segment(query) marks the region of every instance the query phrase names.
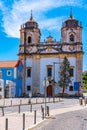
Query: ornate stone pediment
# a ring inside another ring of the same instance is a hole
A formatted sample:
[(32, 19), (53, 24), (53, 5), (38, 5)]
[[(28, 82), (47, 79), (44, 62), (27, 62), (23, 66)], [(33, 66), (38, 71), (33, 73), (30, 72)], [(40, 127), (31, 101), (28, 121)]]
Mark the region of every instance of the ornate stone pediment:
[(72, 45), (70, 45), (69, 48), (70, 51), (74, 51), (75, 47)]
[(41, 51), (41, 53), (58, 53), (58, 50), (57, 50), (51, 46), (48, 46), (48, 47)]

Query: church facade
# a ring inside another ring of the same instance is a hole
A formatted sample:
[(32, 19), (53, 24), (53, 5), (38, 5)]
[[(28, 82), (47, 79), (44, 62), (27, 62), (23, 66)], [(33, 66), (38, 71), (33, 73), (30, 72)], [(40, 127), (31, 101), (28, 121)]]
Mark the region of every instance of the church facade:
[(80, 22), (73, 17), (72, 13), (71, 11), (69, 18), (65, 21), (63, 23), (61, 29), (61, 41), (59, 42), (55, 41), (52, 36), (48, 36), (46, 40), (44, 42), (40, 42), (41, 37), (41, 33), (38, 24), (33, 18), (32, 13), (30, 18), (25, 24), (21, 25), (20, 34), (20, 47), (18, 55), (19, 56), (19, 60), (21, 60), (23, 65), (23, 71), (22, 76), (23, 88), (22, 93), (24, 94), (28, 94), (30, 93), (35, 94), (39, 93), (42, 95), (44, 95), (45, 91), (43, 83), (44, 79), (45, 78), (49, 80), (49, 81), (53, 79), (56, 83), (56, 84), (50, 84), (46, 86), (46, 90), (47, 96), (53, 96), (53, 92), (55, 96), (62, 92), (61, 91), (60, 87), (57, 84), (59, 80), (60, 79), (59, 72), (61, 64), (65, 56), (67, 57), (70, 63), (71, 77), (71, 83), (66, 90), (65, 93), (72, 95), (76, 94), (78, 90), (78, 84), (82, 82), (82, 73), (83, 53), (82, 34), (82, 26), (81, 22)]

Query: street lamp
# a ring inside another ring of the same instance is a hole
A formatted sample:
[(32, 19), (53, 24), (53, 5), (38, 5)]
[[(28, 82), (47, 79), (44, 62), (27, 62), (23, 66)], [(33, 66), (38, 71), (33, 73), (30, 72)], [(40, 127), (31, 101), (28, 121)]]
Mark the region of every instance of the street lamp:
[(55, 102), (55, 82), (56, 84), (55, 79), (55, 64), (60, 64), (60, 62), (53, 62), (54, 71), (53, 75), (54, 73), (52, 82), (53, 88), (53, 102)]
[(49, 81), (45, 79), (47, 78), (45, 76), (43, 83), (44, 88), (45, 100), (45, 118), (47, 114), (46, 101), (46, 96), (47, 96), (46, 92), (46, 88), (49, 84)]

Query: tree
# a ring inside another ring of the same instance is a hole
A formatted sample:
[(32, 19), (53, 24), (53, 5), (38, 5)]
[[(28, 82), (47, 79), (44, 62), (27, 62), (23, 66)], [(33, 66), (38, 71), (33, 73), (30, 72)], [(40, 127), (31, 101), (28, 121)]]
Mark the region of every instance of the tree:
[(59, 74), (60, 72), (60, 79), (58, 83), (61, 88), (62, 86), (62, 96), (64, 96), (65, 88), (67, 88), (68, 87), (70, 82), (71, 82), (70, 71), (70, 64), (67, 58), (68, 57), (64, 57), (64, 59), (62, 63), (61, 62), (60, 70)]
[(84, 88), (82, 89), (87, 90), (87, 72), (85, 73), (83, 73), (82, 76), (82, 83), (84, 87)]

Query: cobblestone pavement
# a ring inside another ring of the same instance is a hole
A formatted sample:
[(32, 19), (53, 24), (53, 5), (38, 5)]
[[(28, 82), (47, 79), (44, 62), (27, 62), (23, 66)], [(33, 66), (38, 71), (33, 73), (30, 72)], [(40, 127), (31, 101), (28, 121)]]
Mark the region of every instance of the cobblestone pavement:
[[(10, 105), (10, 107), (5, 108), (4, 111), (4, 115), (3, 117), (2, 107), (0, 110), (0, 130), (5, 130), (5, 126), (6, 117), (8, 120), (8, 130), (22, 130), (23, 128), (23, 113), (25, 113), (25, 130), (29, 130), (37, 125), (39, 127), (34, 128), (34, 130), (55, 130), (57, 129), (53, 126), (57, 126), (58, 129), (56, 130), (73, 130), (71, 129), (65, 129), (61, 128), (62, 124), (65, 123), (66, 119), (65, 116), (61, 116), (62, 113), (65, 113), (70, 111), (74, 111), (82, 109), (87, 109), (87, 105), (86, 107), (83, 103), (83, 105), (79, 105), (79, 100), (74, 98), (70, 99), (66, 99), (62, 98), (60, 102), (58, 98), (57, 100), (59, 101), (54, 103), (52, 102), (48, 103), (47, 101), (46, 105), (50, 107), (50, 116), (48, 120), (43, 120), (42, 118), (42, 114), (41, 107), (42, 105), (45, 109), (45, 103), (37, 104), (37, 103), (32, 105), (32, 112), (30, 111), (30, 107), (31, 105), (23, 105), (23, 104), (28, 102), (28, 99), (11, 99), (5, 100), (5, 103), (4, 100), (0, 100), (0, 102), (1, 106), (8, 105), (6, 106)], [(36, 120), (36, 125), (34, 122), (34, 113), (36, 109), (36, 115), (37, 119)], [(19, 104), (17, 105), (21, 104), (21, 105), (20, 109), (20, 113), (18, 113), (19, 111), (19, 107), (17, 106), (12, 106), (15, 104)], [(84, 128), (82, 130), (85, 130), (86, 124), (86, 119), (84, 119)], [(41, 101), (42, 99), (38, 98), (37, 102)], [(32, 102), (36, 101), (36, 99), (32, 99)], [(67, 118), (68, 122), (73, 118), (68, 119), (68, 117)], [(62, 120), (64, 120), (64, 122), (58, 122)], [(52, 124), (54, 121), (54, 125), (49, 125)], [(75, 130), (79, 130), (81, 129), (72, 129)], [(52, 129), (50, 128), (49, 127), (49, 126), (53, 128)], [(11, 105), (11, 100), (12, 100), (12, 104)], [(45, 122), (46, 123), (41, 123), (41, 122)], [(56, 124), (58, 124), (59, 123), (58, 127)], [(55, 115), (59, 115), (58, 117)], [(21, 100), (21, 103), (20, 102), (20, 100)], [(38, 124), (40, 123), (41, 125)], [(65, 118), (62, 118), (63, 117)], [(60, 119), (57, 119), (58, 118)]]
[(30, 129), (33, 130), (87, 130), (87, 108), (83, 110), (78, 110), (73, 112), (69, 112), (55, 116), (53, 116), (46, 121), (38, 125), (34, 128)]

